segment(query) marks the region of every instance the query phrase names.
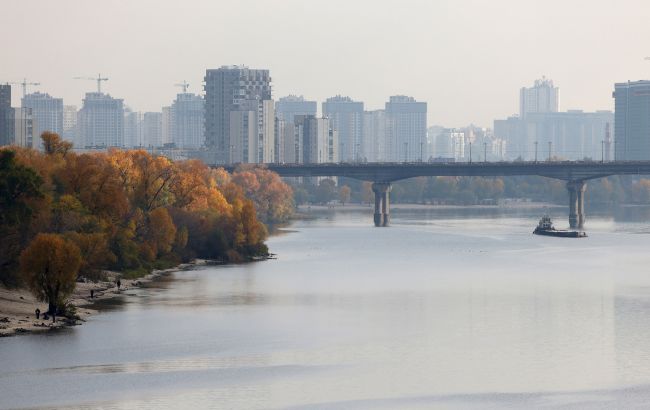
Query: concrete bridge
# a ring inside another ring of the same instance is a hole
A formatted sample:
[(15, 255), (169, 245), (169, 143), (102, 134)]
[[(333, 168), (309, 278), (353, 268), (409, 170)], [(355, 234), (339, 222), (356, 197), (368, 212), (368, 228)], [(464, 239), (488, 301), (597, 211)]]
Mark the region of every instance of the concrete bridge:
[[(375, 226), (388, 226), (390, 218), (389, 194), (392, 182), (419, 176), (519, 176), (533, 175), (564, 180), (569, 194), (569, 225), (575, 229), (583, 229), (585, 220), (584, 201), (586, 181), (612, 175), (639, 175), (650, 174), (650, 161), (623, 161), (607, 162), (585, 161), (546, 161), (544, 162), (444, 162), (386, 163), (335, 163), (313, 164), (268, 164), (262, 165), (284, 177), (346, 177), (373, 182), (372, 188), (375, 195), (375, 205), (374, 218)], [(224, 167), (231, 171), (237, 167), (233, 165)]]

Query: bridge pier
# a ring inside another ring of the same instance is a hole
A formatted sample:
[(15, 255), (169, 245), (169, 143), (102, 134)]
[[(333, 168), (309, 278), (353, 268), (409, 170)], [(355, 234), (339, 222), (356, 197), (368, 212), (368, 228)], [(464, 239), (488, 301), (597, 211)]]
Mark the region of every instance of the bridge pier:
[(584, 195), (586, 187), (585, 181), (581, 180), (567, 181), (567, 187), (569, 194), (569, 220), (570, 228), (575, 229), (583, 229), (585, 220), (584, 201)]
[(389, 224), (390, 205), (389, 200), (389, 195), (391, 188), (391, 183), (376, 182), (372, 184), (372, 189), (375, 195), (374, 223), (376, 227), (387, 227)]

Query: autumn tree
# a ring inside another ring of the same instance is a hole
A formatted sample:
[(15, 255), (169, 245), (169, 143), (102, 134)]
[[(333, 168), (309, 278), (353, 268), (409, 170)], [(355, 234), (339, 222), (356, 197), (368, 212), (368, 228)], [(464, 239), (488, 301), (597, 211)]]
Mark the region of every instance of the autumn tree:
[(334, 199), (336, 195), (336, 186), (335, 181), (329, 178), (325, 178), (320, 181), (317, 187), (315, 192), (315, 196), (314, 200), (318, 203), (325, 204)]
[(365, 181), (362, 183), (361, 190), (361, 197), (363, 202), (368, 204), (373, 203), (374, 199), (374, 195), (372, 189), (372, 182)]
[(44, 131), (41, 135), (41, 139), (43, 143), (43, 147), (46, 154), (51, 155), (56, 154), (60, 154), (65, 157), (68, 152), (72, 149), (73, 145), (72, 143), (68, 141), (62, 140), (60, 136), (56, 133), (48, 131)]
[(66, 239), (75, 244), (79, 248), (81, 257), (81, 262), (78, 275), (93, 279), (99, 279), (101, 271), (108, 268), (112, 264), (116, 262), (116, 256), (110, 251), (107, 234), (100, 232), (87, 233), (77, 232), (67, 232), (63, 235)]
[(243, 190), (245, 196), (254, 202), (258, 217), (263, 221), (267, 223), (277, 223), (287, 221), (293, 213), (294, 207), (293, 193), (291, 187), (282, 181), (279, 175), (266, 169), (257, 167), (251, 169), (245, 168), (234, 173), (232, 178), (232, 182), (240, 186)]
[(57, 234), (42, 234), (37, 235), (26, 249), (20, 255), (20, 265), (24, 281), (36, 298), (40, 301), (48, 302), (48, 312), (52, 314), (64, 308), (68, 298), (74, 290), (77, 276), (81, 261), (80, 251), (78, 247)]
[(17, 285), (18, 278), (15, 274), (18, 266), (18, 258), (28, 235), (28, 231), (35, 213), (36, 201), (44, 196), (41, 190), (42, 179), (34, 170), (17, 163), (14, 150), (0, 150), (0, 278), (0, 282), (10, 285)]
[(343, 185), (343, 186), (339, 188), (339, 199), (342, 204), (345, 205), (345, 203), (350, 201), (351, 193), (351, 189), (348, 185)]

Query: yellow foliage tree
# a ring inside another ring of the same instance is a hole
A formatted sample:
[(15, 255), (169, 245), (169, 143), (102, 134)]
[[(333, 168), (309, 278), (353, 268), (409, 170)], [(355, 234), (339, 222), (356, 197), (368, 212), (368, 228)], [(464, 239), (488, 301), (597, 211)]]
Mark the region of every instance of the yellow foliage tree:
[(20, 264), (23, 280), (38, 300), (48, 303), (48, 313), (55, 313), (65, 306), (68, 297), (74, 292), (77, 274), (81, 261), (80, 251), (78, 247), (57, 234), (45, 234), (41, 233), (36, 236), (25, 250), (21, 253)]

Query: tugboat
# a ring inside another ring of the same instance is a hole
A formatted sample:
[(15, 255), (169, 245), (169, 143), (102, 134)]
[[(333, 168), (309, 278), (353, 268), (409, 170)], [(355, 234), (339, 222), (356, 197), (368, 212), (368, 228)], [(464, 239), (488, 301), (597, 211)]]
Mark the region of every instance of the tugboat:
[(540, 220), (537, 227), (533, 232), (533, 234), (558, 237), (575, 238), (587, 237), (586, 233), (582, 231), (568, 230), (561, 230), (555, 229), (552, 222), (550, 217), (548, 215), (544, 215)]

